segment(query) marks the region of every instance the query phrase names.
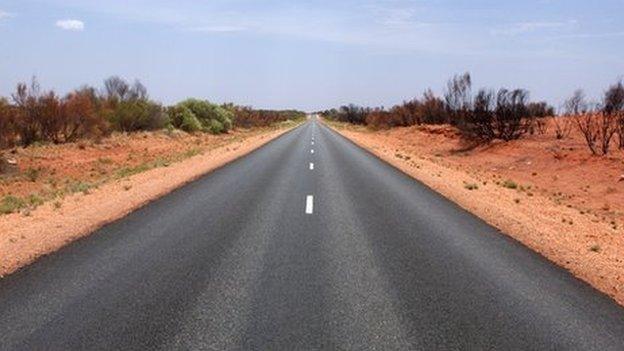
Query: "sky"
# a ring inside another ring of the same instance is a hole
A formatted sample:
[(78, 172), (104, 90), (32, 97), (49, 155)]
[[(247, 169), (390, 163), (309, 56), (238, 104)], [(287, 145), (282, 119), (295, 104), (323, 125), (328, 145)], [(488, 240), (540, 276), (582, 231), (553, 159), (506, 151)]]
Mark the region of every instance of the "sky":
[(381, 0), (375, 1), (213, 0), (209, 1), (119, 0), (0, 0), (0, 95), (9, 96), (17, 83), (37, 77), (43, 88), (65, 93), (84, 84), (100, 87), (107, 76), (118, 75), (129, 80), (138, 79), (146, 85), (152, 98), (169, 105), (187, 97), (204, 98), (217, 103), (230, 102), (262, 108), (293, 108), (312, 111), (353, 103), (369, 106), (390, 106), (420, 95), (428, 87), (441, 94), (447, 80), (456, 73), (471, 72), (475, 87), (529, 89), (533, 100), (546, 100), (557, 107), (577, 88), (583, 88), (591, 98), (598, 99), (606, 88), (624, 75), (624, 0), (537, 0), (515, 1), (474, 0)]

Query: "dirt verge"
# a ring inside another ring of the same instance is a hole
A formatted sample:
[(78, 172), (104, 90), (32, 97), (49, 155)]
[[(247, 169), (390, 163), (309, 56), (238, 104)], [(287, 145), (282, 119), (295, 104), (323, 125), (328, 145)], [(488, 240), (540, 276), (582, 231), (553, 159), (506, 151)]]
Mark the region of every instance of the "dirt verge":
[(544, 256), (624, 305), (624, 183), (624, 155), (619, 153), (607, 158), (590, 157), (580, 139), (574, 136), (565, 140), (555, 140), (549, 136), (530, 136), (523, 140), (469, 150), (462, 149), (456, 134), (448, 127), (417, 127), (397, 128), (385, 131), (372, 131), (365, 128), (328, 122), (339, 133), (483, 219), (503, 232)]

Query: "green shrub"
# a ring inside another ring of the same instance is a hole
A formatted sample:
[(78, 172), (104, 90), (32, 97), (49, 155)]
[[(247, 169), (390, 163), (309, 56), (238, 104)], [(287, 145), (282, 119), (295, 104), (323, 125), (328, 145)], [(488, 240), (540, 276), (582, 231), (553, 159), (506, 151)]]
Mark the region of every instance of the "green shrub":
[(110, 113), (110, 121), (114, 128), (121, 131), (132, 132), (142, 130), (152, 130), (164, 128), (169, 121), (167, 116), (160, 105), (148, 100), (129, 100), (118, 102)]
[(171, 125), (176, 128), (189, 132), (194, 132), (201, 131), (203, 128), (201, 123), (195, 115), (188, 107), (178, 105), (176, 106), (169, 107), (167, 111)]
[(220, 133), (224, 133), (231, 129), (233, 124), (234, 114), (230, 111), (224, 108), (204, 100), (194, 99), (188, 99), (181, 102), (176, 105), (177, 108), (186, 108), (192, 113), (201, 124), (204, 130), (209, 131), (216, 134)]
[(510, 180), (505, 180), (502, 184), (503, 187), (511, 189), (517, 189), (518, 187), (518, 186), (514, 181)]
[(26, 206), (26, 202), (22, 199), (18, 197), (10, 195), (6, 195), (0, 202), (0, 214), (9, 214), (18, 211)]
[(214, 134), (219, 134), (225, 132), (226, 130), (224, 126), (220, 121), (216, 120), (212, 119), (214, 120), (210, 120), (208, 126), (208, 131), (209, 131)]

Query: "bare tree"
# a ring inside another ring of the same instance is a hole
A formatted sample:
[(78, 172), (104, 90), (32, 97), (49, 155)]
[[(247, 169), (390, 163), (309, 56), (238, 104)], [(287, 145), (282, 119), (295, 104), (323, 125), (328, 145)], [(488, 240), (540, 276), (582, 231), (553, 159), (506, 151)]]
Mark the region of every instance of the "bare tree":
[(526, 90), (518, 89), (512, 90), (502, 89), (497, 93), (496, 100), (496, 105), (494, 123), (494, 127), (497, 134), (497, 138), (507, 141), (517, 139), (527, 132), (533, 120), (527, 117), (527, 107), (528, 93)]
[[(611, 104), (608, 101), (608, 91), (605, 95), (604, 103), (602, 108), (592, 108), (586, 101), (584, 93), (578, 89), (571, 98), (567, 100), (565, 105), (567, 110), (574, 116), (579, 130), (585, 139), (586, 143), (592, 154), (597, 155), (601, 154), (604, 155), (608, 154), (610, 147), (610, 142), (617, 131), (616, 116), (610, 112), (611, 108), (606, 106)], [(598, 110), (597, 114), (592, 111)]]
[(470, 73), (463, 73), (465, 74), (455, 76), (447, 82), (447, 86), (444, 97), (447, 110), (451, 124), (459, 124), (463, 123), (468, 113), (471, 109), (471, 91), (472, 83)]
[(605, 92), (603, 113), (612, 117), (615, 121), (617, 134), (618, 134), (619, 143), (618, 145), (620, 149), (624, 149), (624, 85), (623, 81), (620, 81), (609, 87), (609, 89)]

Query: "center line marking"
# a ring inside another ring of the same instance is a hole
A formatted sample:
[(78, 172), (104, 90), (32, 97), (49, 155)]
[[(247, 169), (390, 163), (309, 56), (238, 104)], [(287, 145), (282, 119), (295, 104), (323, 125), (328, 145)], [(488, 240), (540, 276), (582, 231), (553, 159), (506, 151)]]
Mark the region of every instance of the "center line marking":
[(309, 165), (309, 169), (312, 170), (314, 169), (314, 163), (310, 163)]
[(313, 197), (312, 195), (308, 195), (306, 198), (306, 210), (305, 208), (306, 214), (312, 214), (313, 212)]
[(311, 153), (314, 154), (314, 149), (311, 149)]
[(313, 142), (312, 140), (311, 145), (314, 145), (314, 141)]

